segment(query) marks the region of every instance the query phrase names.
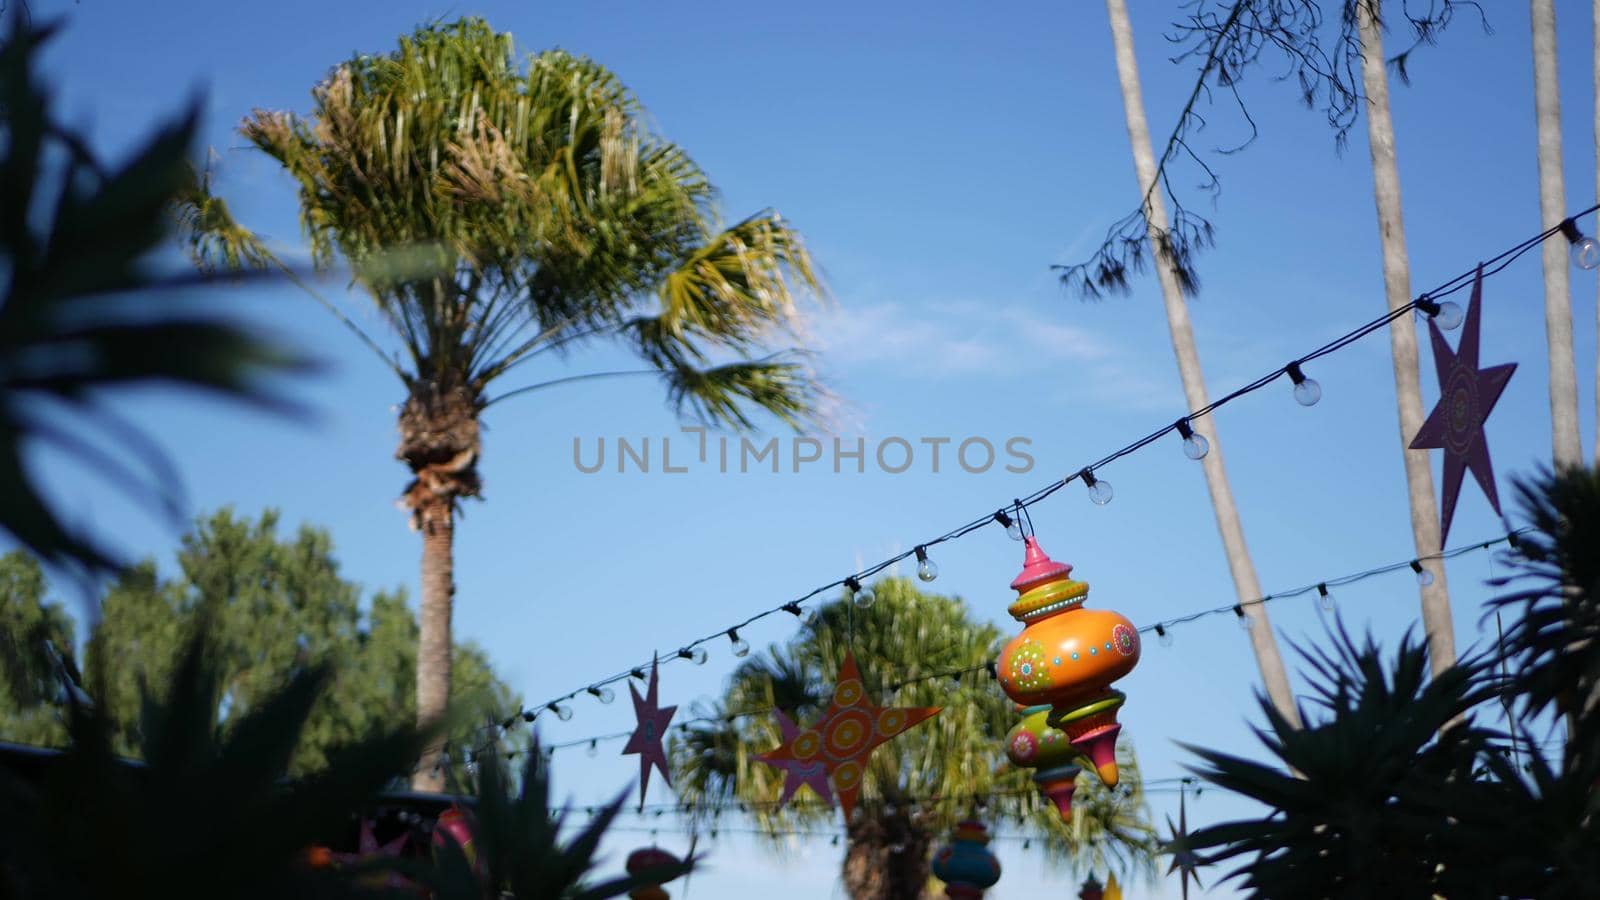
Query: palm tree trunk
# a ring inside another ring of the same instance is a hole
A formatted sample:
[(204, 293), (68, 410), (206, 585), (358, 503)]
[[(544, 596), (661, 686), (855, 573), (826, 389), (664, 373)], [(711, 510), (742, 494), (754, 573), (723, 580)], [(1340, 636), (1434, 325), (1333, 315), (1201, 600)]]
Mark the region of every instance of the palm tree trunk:
[[(416, 511), (423, 536), (421, 568), (421, 600), (416, 693), (418, 724), (425, 728), (435, 727), (442, 721), (447, 709), (451, 682), (451, 622), (454, 590), (453, 573), (453, 501), (449, 498), (432, 498)], [(413, 790), (439, 792), (445, 789), (445, 766), (434, 764), (443, 749), (442, 737), (429, 743), (422, 756), (422, 763), (411, 781)]]
[[(1378, 0), (1357, 0), (1357, 21), (1362, 45), (1364, 90), (1368, 101), (1367, 120), (1377, 214), (1381, 237), (1387, 306), (1392, 310), (1410, 302), (1410, 280), (1394, 134), (1390, 108)], [(1409, 444), (1424, 420), (1415, 325), (1411, 315), (1394, 319), (1389, 329), (1397, 402), (1399, 434), (1407, 483), (1415, 551), (1420, 558), (1440, 551), (1440, 528), (1430, 461), (1427, 451), (1409, 449)], [(1421, 613), (1429, 644), (1431, 668), (1435, 674), (1455, 663), (1453, 622), (1444, 567), (1432, 561), (1424, 564), (1434, 576), (1432, 583), (1421, 587)]]
[[(1578, 433), (1578, 368), (1573, 350), (1573, 297), (1566, 267), (1566, 244), (1557, 240), (1545, 240), (1544, 245), (1544, 336), (1550, 348), (1550, 436), (1557, 470), (1581, 465), (1584, 448)], [(1530, 0), (1530, 10), (1533, 15), (1533, 110), (1539, 126), (1539, 210), (1544, 228), (1566, 219), (1566, 180), (1562, 173), (1562, 95), (1555, 71), (1555, 0)]]
[[(1132, 153), (1141, 193), (1149, 196), (1149, 235), (1157, 256), (1156, 270), (1163, 292), (1171, 339), (1189, 409), (1199, 409), (1209, 403), (1185, 301), (1163, 238), (1169, 229), (1162, 191), (1154, 185), (1157, 169), (1145, 114), (1130, 23), (1125, 0), (1107, 0), (1118, 72), (1122, 90)], [(1225, 468), (1221, 441), (1213, 418), (1210, 428), (1210, 450), (1201, 463), (1238, 598), (1243, 604), (1262, 598), (1261, 588), (1251, 560)], [(1298, 727), (1300, 719), (1265, 605), (1255, 603), (1244, 608), (1253, 622), (1250, 637), (1266, 691), (1278, 712)]]
[[(399, 416), (400, 443), (396, 457), (406, 462), (415, 477), (403, 493), (403, 502), (413, 513), (413, 523), (422, 534), (420, 633), (417, 656), (416, 706), (419, 726), (426, 729), (437, 728), (443, 721), (451, 692), (451, 620), (455, 588), (453, 578), (453, 515), (459, 498), (477, 496), (482, 486), (475, 466), (481, 449), (479, 416), (483, 406), (482, 398), (472, 388), (440, 386), (428, 381), (416, 381)], [(445, 787), (444, 766), (439, 765), (443, 737), (429, 744), (411, 781), (415, 790), (440, 791)]]
[(938, 896), (928, 892), (931, 852), (931, 834), (914, 822), (910, 813), (902, 809), (893, 814), (862, 815), (858, 821), (848, 827), (848, 842), (842, 876), (850, 900), (921, 900)]
[[(1558, 470), (1581, 464), (1582, 457), (1567, 248), (1563, 241), (1546, 241), (1542, 249), (1545, 290), (1545, 319), (1549, 357), (1549, 390), (1554, 462)], [(1561, 148), (1559, 83), (1557, 69), (1556, 23), (1553, 0), (1530, 0), (1542, 227), (1553, 226), (1565, 217), (1565, 192)]]

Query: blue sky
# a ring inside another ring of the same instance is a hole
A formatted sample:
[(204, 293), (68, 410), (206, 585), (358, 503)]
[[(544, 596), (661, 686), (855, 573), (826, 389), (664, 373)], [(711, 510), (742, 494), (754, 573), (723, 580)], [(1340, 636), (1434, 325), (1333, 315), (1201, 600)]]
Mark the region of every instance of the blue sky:
[[(222, 191), (238, 215), (292, 258), (304, 253), (289, 181), (231, 130), (254, 107), (307, 110), (311, 84), (352, 51), (388, 51), (399, 33), (433, 17), (480, 13), (529, 51), (558, 46), (598, 58), (638, 93), (664, 134), (687, 148), (720, 188), (730, 218), (771, 205), (803, 231), (830, 284), (833, 303), (809, 314), (820, 367), (844, 402), (837, 421), (844, 439), (1029, 439), (1032, 472), (931, 470), (922, 456), (905, 474), (833, 472), (824, 462), (800, 472), (580, 473), (573, 464), (573, 441), (673, 436), (674, 464), (694, 446), (649, 381), (615, 380), (508, 401), (487, 416), (484, 502), (469, 504), (458, 530), (456, 636), (479, 642), (529, 701), (560, 694), (783, 602), (1021, 496), (1183, 413), (1183, 403), (1155, 280), (1139, 279), (1131, 297), (1086, 304), (1060, 290), (1049, 264), (1079, 260), (1137, 199), (1104, 12), (1099, 4), (1018, 4), (1004, 13), (922, 4), (667, 5), (395, 2), (204, 4), (34, 4), (36, 15), (68, 14), (69, 26), (47, 58), (65, 115), (113, 157), (191, 94), (202, 96)], [(1244, 155), (1211, 158), (1224, 183), (1217, 203), (1190, 195), (1220, 229), (1192, 314), (1209, 385), (1220, 394), (1383, 312), (1382, 283), (1363, 122), (1341, 156), (1320, 115), (1299, 109), (1290, 90), (1257, 72), (1245, 91), (1263, 134)], [(241, 316), (325, 361), (325, 372), (289, 386), (316, 412), (298, 423), (155, 389), (128, 395), (130, 407), (182, 465), (194, 513), (229, 504), (250, 515), (267, 506), (331, 530), (347, 575), (370, 587), (415, 587), (419, 542), (394, 504), (407, 475), (392, 459), (400, 386), (304, 294), (278, 285), (219, 297)], [(1302, 410), (1283, 384), (1235, 403), (1200, 430), (1220, 437), (1261, 582), (1269, 593), (1412, 555), (1386, 339), (1380, 334), (1316, 364), (1324, 401)], [(1415, 294), (1540, 230), (1526, 11), (1494, 8), (1490, 36), (1465, 18), (1416, 60), (1394, 103)], [(1074, 484), (1032, 512), (1042, 544), (1094, 586), (1090, 603), (1118, 609), (1141, 624), (1233, 601), (1200, 470), (1171, 439), (1106, 468), (1117, 499), (1095, 508)], [(1181, 741), (1253, 753), (1255, 662), (1230, 616), (1175, 628), (1172, 648), (1148, 643), (1122, 718), (1149, 778), (1181, 774)], [(1550, 456), (1540, 266), (1532, 254), (1486, 284), (1482, 362), (1520, 364), (1488, 428), (1501, 486)], [(736, 897), (759, 878), (772, 898), (830, 896), (841, 851), (818, 839), (776, 859), (724, 838), (691, 888), (695, 898)], [(1569, 211), (1595, 202), (1587, 3), (1559, 0)], [(989, 528), (937, 551), (940, 588), (1002, 624), (1021, 548)], [(170, 562), (177, 537), (107, 487), (39, 458), (53, 494), (132, 553)], [(1165, 136), (1192, 81), (1159, 35), (1177, 5), (1137, 3), (1135, 26), (1152, 129)], [(1392, 641), (1416, 622), (1417, 592), (1407, 572), (1338, 591), (1345, 622)], [(559, 788), (583, 805), (611, 795), (637, 772), (612, 746), (594, 760), (575, 750), (558, 757)], [(1594, 453), (1596, 276), (1572, 271), (1585, 449)], [(1489, 560), (1475, 553), (1449, 566), (1459, 645), (1480, 644)], [(718, 647), (707, 665), (663, 669), (663, 700), (684, 705), (715, 692), (734, 660)], [(1021, 897), (1062, 889), (1037, 852), (1000, 844), (1007, 875), (990, 896)], [(629, 727), (629, 705), (580, 703), (573, 721), (543, 725), (547, 740), (565, 741)], [(1498, 535), (1502, 528), (1469, 479), (1452, 530), (1459, 543)], [(1272, 604), (1273, 625), (1290, 641), (1326, 640), (1314, 601)], [(1190, 806), (1191, 821), (1217, 821), (1247, 807), (1210, 791)], [(1244, 122), (1218, 108), (1200, 146), (1236, 143)], [(529, 376), (613, 368), (617, 357), (594, 351)], [(793, 623), (780, 617), (745, 630), (753, 644), (787, 639)], [(597, 615), (595, 597), (615, 597), (619, 576), (634, 586), (627, 607)], [(346, 305), (367, 328), (381, 328), (358, 295)], [(1175, 796), (1154, 795), (1156, 819), (1175, 812)], [(1425, 354), (1422, 375), (1431, 406), (1434, 375)], [(1129, 896), (1177, 896), (1168, 883)], [(618, 835), (618, 853), (648, 836)]]

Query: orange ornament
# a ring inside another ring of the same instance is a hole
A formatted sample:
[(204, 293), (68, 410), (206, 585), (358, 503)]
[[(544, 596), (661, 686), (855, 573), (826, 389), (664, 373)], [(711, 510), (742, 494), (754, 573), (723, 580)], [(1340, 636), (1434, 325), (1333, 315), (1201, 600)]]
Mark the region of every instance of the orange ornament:
[(811, 727), (798, 732), (778, 748), (759, 758), (774, 762), (790, 760), (805, 762), (817, 761), (822, 764), (847, 819), (852, 812), (861, 788), (867, 761), (875, 747), (939, 713), (942, 708), (883, 708), (868, 699), (854, 657), (850, 652), (842, 665), (830, 705)]
[(1116, 785), (1119, 776), (1115, 758), (1115, 740), (1120, 728), (1116, 716), (1125, 696), (1110, 685), (1130, 672), (1139, 660), (1141, 645), (1137, 629), (1125, 616), (1112, 611), (1083, 608), (1090, 586), (1070, 578), (1072, 566), (1051, 560), (1031, 535), (1025, 541), (1025, 568), (1010, 585), (1020, 595), (1007, 609), (1025, 628), (1004, 647), (998, 662), (997, 677), (1008, 696), (1023, 707), (1049, 705), (1048, 725), (1065, 733), (1073, 746), (1092, 763), (1106, 785)]

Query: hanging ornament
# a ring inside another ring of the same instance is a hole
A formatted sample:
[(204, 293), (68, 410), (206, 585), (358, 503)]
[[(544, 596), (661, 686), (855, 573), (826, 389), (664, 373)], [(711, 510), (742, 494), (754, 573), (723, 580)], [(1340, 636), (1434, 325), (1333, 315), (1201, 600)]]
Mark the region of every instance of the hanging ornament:
[(1123, 900), (1123, 893), (1115, 873), (1110, 873), (1108, 877), (1102, 896), (1102, 900)]
[(1498, 516), (1500, 509), (1487, 442), (1483, 426), (1517, 366), (1513, 363), (1478, 369), (1482, 281), (1481, 263), (1475, 278), (1459, 346), (1453, 354), (1438, 327), (1429, 319), (1429, 333), (1440, 389), (1440, 399), (1411, 442), (1410, 449), (1444, 449), (1442, 505), (1441, 547), (1445, 546), (1465, 471), (1470, 470)]
[(1071, 804), (1080, 768), (1075, 762), (1080, 754), (1063, 731), (1049, 726), (1047, 719), (1052, 707), (1041, 705), (1021, 710), (1023, 718), (1006, 734), (1006, 755), (1017, 767), (1038, 769), (1033, 779), (1042, 794), (1054, 804), (1063, 822), (1070, 821), (1072, 813)]
[[(785, 771), (785, 780), (782, 794), (777, 804), (778, 810), (786, 805), (801, 786), (809, 786), (827, 806), (833, 806), (833, 798), (828, 779), (828, 772), (823, 762), (814, 758), (808, 761), (793, 759), (774, 759), (767, 756), (757, 756), (756, 760)], [(775, 710), (783, 742), (787, 744), (798, 735), (800, 730), (782, 710)]]
[(978, 822), (969, 820), (957, 824), (951, 844), (938, 850), (934, 855), (931, 866), (932, 873), (946, 884), (946, 896), (955, 900), (970, 898), (981, 898), (987, 889), (995, 884), (1001, 876), (1001, 866), (993, 853), (986, 848), (990, 838), (984, 825)]
[(646, 697), (641, 697), (634, 685), (630, 682), (629, 686), (638, 725), (623, 750), (623, 755), (636, 754), (640, 756), (640, 806), (643, 807), (652, 766), (659, 770), (662, 777), (670, 787), (670, 774), (667, 767), (663, 741), (669, 724), (675, 713), (676, 706), (660, 707), (658, 700), (658, 660), (653, 659)]
[(1051, 727), (1061, 730), (1078, 753), (1088, 758), (1105, 785), (1114, 787), (1119, 777), (1114, 745), (1120, 729), (1116, 716), (1126, 697), (1109, 686), (1132, 670), (1138, 661), (1141, 647), (1138, 633), (1130, 620), (1116, 612), (1083, 608), (1089, 585), (1070, 579), (1071, 566), (1051, 560), (1031, 534), (1025, 541), (1025, 567), (1010, 586), (1020, 594), (1007, 611), (1025, 626), (1003, 649), (998, 662), (998, 680), (1009, 697), (1023, 707), (1051, 706), (1045, 722)]
[(483, 866), (476, 856), (472, 824), (467, 812), (460, 807), (453, 805), (438, 816), (434, 824), (431, 842), (436, 862), (448, 843), (452, 842), (459, 846), (469, 866), (479, 875), (483, 875)]
[(1098, 879), (1091, 873), (1082, 884), (1079, 895), (1080, 900), (1104, 900), (1104, 889)]
[(823, 765), (848, 822), (858, 797), (868, 758), (877, 746), (940, 712), (941, 708), (881, 708), (868, 699), (853, 654), (848, 653), (840, 670), (830, 705), (810, 728), (800, 731), (762, 759), (772, 765), (787, 760), (809, 763), (815, 761)]
[[(629, 875), (638, 878), (655, 870), (682, 865), (682, 861), (670, 853), (653, 846), (633, 851), (626, 859), (625, 868)], [(632, 900), (669, 900), (670, 895), (659, 885), (677, 876), (659, 881), (647, 880), (629, 892), (628, 897)]]

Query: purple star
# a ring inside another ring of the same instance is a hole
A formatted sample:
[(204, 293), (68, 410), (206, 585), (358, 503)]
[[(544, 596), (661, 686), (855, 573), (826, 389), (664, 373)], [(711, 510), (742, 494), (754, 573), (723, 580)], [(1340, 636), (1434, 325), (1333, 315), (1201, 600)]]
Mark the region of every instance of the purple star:
[(669, 724), (675, 713), (676, 706), (662, 708), (658, 704), (658, 660), (653, 660), (647, 696), (642, 698), (630, 681), (629, 685), (638, 724), (622, 753), (640, 755), (641, 782), (640, 787), (640, 804), (642, 809), (652, 766), (657, 768), (670, 787), (670, 774), (667, 767), (663, 741)]
[[(820, 761), (804, 762), (792, 759), (770, 759), (758, 755), (757, 760), (785, 771), (785, 781), (782, 794), (776, 808), (782, 809), (802, 785), (808, 786), (829, 806), (834, 805), (826, 768)], [(783, 711), (775, 710), (783, 740), (785, 745), (799, 733), (799, 729)]]
[(1438, 327), (1429, 320), (1430, 337), (1441, 391), (1439, 402), (1412, 440), (1411, 449), (1444, 449), (1441, 548), (1445, 545), (1465, 471), (1470, 470), (1497, 514), (1501, 513), (1483, 425), (1506, 386), (1517, 365), (1513, 363), (1478, 369), (1482, 272), (1481, 264), (1475, 278), (1458, 350), (1452, 353)]

